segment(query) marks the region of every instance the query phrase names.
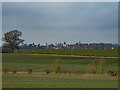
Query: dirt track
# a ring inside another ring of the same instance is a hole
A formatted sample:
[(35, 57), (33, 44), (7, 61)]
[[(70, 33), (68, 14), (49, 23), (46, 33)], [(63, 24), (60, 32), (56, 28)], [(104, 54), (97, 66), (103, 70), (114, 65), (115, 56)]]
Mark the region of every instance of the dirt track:
[(48, 56), (64, 56), (77, 57), (90, 57), (103, 58), (120, 58), (120, 57), (116, 57), (104, 56), (84, 56), (72, 55), (60, 55), (48, 54), (28, 54), (31, 55), (35, 55)]

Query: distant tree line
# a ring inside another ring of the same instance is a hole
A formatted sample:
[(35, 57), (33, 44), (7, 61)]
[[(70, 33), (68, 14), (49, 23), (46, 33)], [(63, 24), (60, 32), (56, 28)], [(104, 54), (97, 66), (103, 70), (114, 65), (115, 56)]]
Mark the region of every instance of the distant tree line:
[(118, 45), (117, 44), (107, 43), (94, 43), (86, 44), (82, 43), (68, 44), (61, 43), (55, 44), (43, 45), (39, 45), (41, 44), (36, 45), (33, 43), (34, 44), (30, 44), (26, 45), (28, 44), (23, 44), (21, 47), (21, 49), (118, 49)]
[(24, 40), (25, 39), (21, 39), (22, 33), (22, 32), (17, 30), (13, 30), (5, 33), (3, 38), (4, 44), (2, 46), (3, 50), (2, 48), (2, 52), (10, 52), (14, 53), (14, 50), (17, 49), (118, 49), (118, 44), (106, 43), (89, 43), (91, 44), (83, 43), (79, 42), (74, 44), (67, 44), (66, 42), (62, 43), (58, 43), (57, 45), (57, 43), (49, 44), (49, 46), (46, 42), (45, 45), (39, 45), (41, 44), (35, 45), (34, 43), (27, 45), (28, 44), (23, 44)]

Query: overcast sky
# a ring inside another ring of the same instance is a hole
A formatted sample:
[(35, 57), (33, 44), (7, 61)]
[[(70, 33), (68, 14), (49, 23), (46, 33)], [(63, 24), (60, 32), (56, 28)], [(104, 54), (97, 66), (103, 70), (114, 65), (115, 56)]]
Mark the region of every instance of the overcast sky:
[(37, 3), (29, 2), (20, 2), (16, 3), (12, 2), (4, 2), (2, 5), (2, 11), (3, 9), (2, 15), (3, 23), (2, 21), (3, 29), (3, 34), (8, 31), (18, 29), (16, 30), (20, 30), (23, 34), (23, 38), (25, 39), (25, 43), (29, 44), (35, 42), (33, 43), (39, 44), (37, 43), (43, 44), (47, 42), (48, 43), (57, 43), (62, 42), (71, 43), (75, 43), (80, 41), (84, 43), (91, 43), (95, 42), (98, 43), (102, 42), (107, 43), (117, 43), (118, 41), (118, 4), (117, 2), (105, 3), (107, 2), (99, 3), (92, 2), (88, 3), (78, 2), (75, 3), (71, 2), (64, 3), (66, 2), (60, 2), (56, 3), (50, 2), (51, 3), (44, 2), (46, 3), (40, 2), (35, 2)]

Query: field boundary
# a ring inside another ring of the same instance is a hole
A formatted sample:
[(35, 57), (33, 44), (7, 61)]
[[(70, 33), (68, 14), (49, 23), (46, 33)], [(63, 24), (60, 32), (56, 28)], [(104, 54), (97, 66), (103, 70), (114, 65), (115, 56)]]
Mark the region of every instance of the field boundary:
[(120, 57), (107, 56), (93, 56), (83, 55), (85, 56), (81, 55), (80, 56), (76, 55), (62, 55), (50, 54), (27, 54), (30, 55), (35, 55), (48, 56), (65, 56), (78, 57), (90, 57), (103, 58), (120, 58)]

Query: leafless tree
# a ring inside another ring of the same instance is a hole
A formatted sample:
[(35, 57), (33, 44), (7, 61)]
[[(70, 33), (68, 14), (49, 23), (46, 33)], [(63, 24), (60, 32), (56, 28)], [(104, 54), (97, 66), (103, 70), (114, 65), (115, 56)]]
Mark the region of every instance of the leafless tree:
[(3, 47), (11, 49), (11, 52), (14, 53), (14, 49), (19, 49), (21, 43), (22, 45), (24, 41), (24, 40), (19, 38), (22, 36), (22, 32), (21, 32), (17, 30), (13, 30), (11, 31), (10, 31), (4, 34), (3, 40), (5, 43), (3, 46)]

